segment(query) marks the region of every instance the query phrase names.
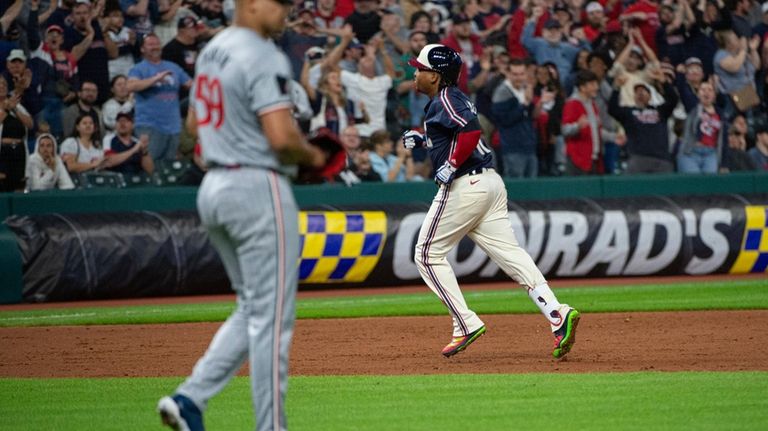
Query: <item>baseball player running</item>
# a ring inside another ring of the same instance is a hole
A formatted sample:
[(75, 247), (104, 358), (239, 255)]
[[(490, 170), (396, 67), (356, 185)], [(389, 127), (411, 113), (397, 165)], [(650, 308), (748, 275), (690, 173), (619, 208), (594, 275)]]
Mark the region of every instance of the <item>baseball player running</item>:
[(481, 139), (481, 131), (474, 105), (456, 86), (462, 62), (460, 57), (453, 49), (437, 44), (424, 46), (417, 57), (409, 61), (416, 68), (415, 83), (418, 90), (432, 98), (425, 110), (424, 135), (414, 131), (407, 131), (402, 138), (407, 149), (425, 145), (435, 168), (434, 176), (439, 188), (421, 228), (415, 249), (415, 261), (422, 277), (430, 288), (447, 307), (453, 320), (453, 339), (441, 351), (447, 358), (460, 352), (486, 332), (485, 324), (467, 305), (445, 255), (467, 234), (505, 273), (526, 288), (529, 296), (548, 320), (555, 337), (554, 358), (561, 358), (569, 352), (575, 340), (575, 332), (580, 316), (577, 310), (565, 304), (560, 304), (531, 257), (517, 242), (508, 216), (507, 193), (502, 179), (492, 168), (491, 151)]
[(293, 119), (287, 84), (291, 74), (288, 60), (268, 37), (282, 30), (292, 0), (236, 0), (234, 26), (219, 33), (202, 51), (197, 62), (188, 127), (197, 130), (203, 157), (210, 167), (199, 189), (197, 203), (201, 220), (221, 257), (237, 298), (236, 309), (218, 331), (204, 355), (196, 364), (191, 376), (177, 388), (174, 395), (160, 399), (158, 407), (163, 423), (176, 430), (204, 430), (202, 415), (210, 398), (222, 390), (247, 358), (250, 362), (252, 397), (258, 430), (282, 430), (287, 429), (284, 404), (287, 386), (288, 354), (294, 326), (299, 254), (298, 212), (288, 180), (278, 172), (282, 162), (296, 162), (318, 167), (324, 164), (324, 155), (305, 141)]

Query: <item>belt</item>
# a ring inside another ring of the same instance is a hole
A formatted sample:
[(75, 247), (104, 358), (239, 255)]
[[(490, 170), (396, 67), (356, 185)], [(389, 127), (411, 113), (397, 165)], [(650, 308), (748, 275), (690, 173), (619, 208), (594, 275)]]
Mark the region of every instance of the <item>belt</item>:
[(2, 140), (0, 141), (2, 144), (15, 145), (21, 144), (23, 141), (22, 139), (10, 138), (2, 138)]
[(466, 175), (471, 176), (472, 176), (476, 175), (495, 170), (493, 168), (489, 168), (483, 167), (485, 168), (475, 169), (470, 171), (466, 173)]
[(229, 165), (211, 164), (210, 166), (209, 164), (209, 169), (213, 170), (217, 169), (226, 170), (237, 170), (242, 168), (247, 166), (245, 166), (238, 164)]

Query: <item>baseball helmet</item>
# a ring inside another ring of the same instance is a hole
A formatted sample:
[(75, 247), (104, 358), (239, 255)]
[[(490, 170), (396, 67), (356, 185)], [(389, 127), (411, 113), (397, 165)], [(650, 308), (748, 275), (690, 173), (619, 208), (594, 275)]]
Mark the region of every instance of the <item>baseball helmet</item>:
[(446, 85), (455, 85), (458, 81), (459, 75), (461, 70), (462, 62), (461, 58), (457, 52), (451, 48), (440, 44), (430, 44), (421, 49), (418, 57), (410, 59), (409, 64), (417, 69), (434, 71), (440, 74)]

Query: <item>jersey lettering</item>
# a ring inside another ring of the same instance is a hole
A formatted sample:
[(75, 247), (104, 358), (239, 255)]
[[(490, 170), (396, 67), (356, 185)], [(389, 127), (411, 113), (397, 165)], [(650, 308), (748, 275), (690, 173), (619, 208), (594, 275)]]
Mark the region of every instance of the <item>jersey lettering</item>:
[(218, 78), (209, 79), (207, 75), (202, 74), (197, 77), (195, 85), (196, 90), (195, 97), (203, 106), (205, 112), (200, 112), (200, 105), (196, 105), (197, 122), (199, 127), (205, 126), (213, 123), (214, 128), (219, 129), (222, 125), (224, 121), (224, 108), (223, 93), (221, 84)]

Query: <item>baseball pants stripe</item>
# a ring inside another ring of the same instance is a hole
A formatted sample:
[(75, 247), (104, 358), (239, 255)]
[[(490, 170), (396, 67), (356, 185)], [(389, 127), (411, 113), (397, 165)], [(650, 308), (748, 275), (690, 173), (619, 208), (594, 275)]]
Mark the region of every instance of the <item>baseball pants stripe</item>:
[(422, 245), (421, 262), (434, 290), (443, 302), (448, 308), (458, 325), (462, 335), (467, 335), (469, 332), (467, 325), (457, 307), (453, 302), (450, 295), (441, 283), (429, 259), (429, 252), (436, 234), (441, 219), (448, 202), (450, 191), (450, 187), (441, 187), (443, 194), (439, 201), (434, 217), (429, 227), (427, 235)]
[(280, 352), (280, 341), (283, 304), (285, 289), (285, 275), (286, 271), (285, 254), (286, 245), (285, 242), (285, 227), (283, 223), (282, 201), (280, 195), (277, 173), (271, 172), (269, 178), (276, 224), (277, 242), (277, 254), (278, 259), (277, 272), (277, 286), (275, 306), (275, 319), (273, 343), (273, 386), (272, 390), (273, 394), (273, 430), (280, 430), (281, 409)]

